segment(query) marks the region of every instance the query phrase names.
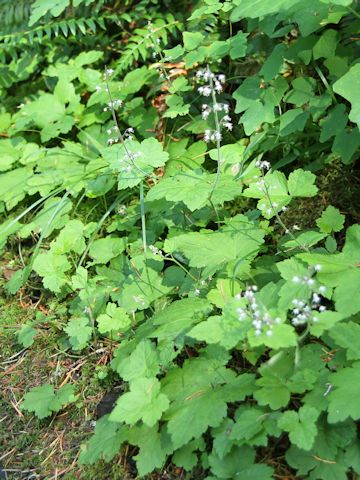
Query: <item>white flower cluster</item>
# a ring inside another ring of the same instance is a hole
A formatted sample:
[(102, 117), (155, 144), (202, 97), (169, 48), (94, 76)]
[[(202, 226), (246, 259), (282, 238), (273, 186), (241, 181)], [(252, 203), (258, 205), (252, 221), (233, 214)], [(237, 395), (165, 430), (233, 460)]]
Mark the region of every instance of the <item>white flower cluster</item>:
[(257, 286), (248, 286), (243, 294), (237, 294), (236, 299), (245, 298), (249, 301), (246, 306), (237, 308), (238, 317), (240, 321), (250, 318), (252, 318), (252, 324), (255, 329), (255, 335), (258, 336), (264, 333), (269, 337), (273, 335), (273, 326), (281, 323), (281, 319), (279, 317), (273, 318), (271, 316), (267, 310), (259, 304), (255, 296), (255, 292), (257, 291)]
[(117, 213), (122, 216), (126, 216), (127, 214), (127, 209), (126, 205), (123, 204), (119, 206), (117, 210)]
[(302, 325), (307, 323), (311, 321), (314, 322), (318, 322), (318, 316), (314, 315), (314, 311), (322, 312), (326, 310), (325, 306), (321, 304), (321, 296), (314, 292), (311, 298), (311, 302), (306, 302), (302, 300), (294, 299), (292, 302), (294, 306), (292, 310), (292, 317), (291, 321), (294, 326)]
[(271, 166), (270, 162), (267, 161), (257, 160), (255, 164), (256, 166), (262, 170), (270, 170)]
[(199, 87), (198, 90), (201, 95), (208, 97), (212, 94), (213, 91), (219, 94), (223, 92), (223, 86), (226, 81), (226, 76), (223, 74), (214, 74), (208, 68), (203, 70), (197, 70), (196, 75), (197, 80), (202, 81), (208, 82), (208, 84)]
[[(209, 116), (211, 112), (219, 112), (223, 111), (227, 114), (229, 111), (229, 105), (225, 103), (216, 103), (212, 106), (211, 106), (207, 104), (203, 104), (202, 107), (202, 118), (206, 120)], [(230, 117), (227, 117), (227, 120), (230, 121)]]
[(151, 252), (155, 255), (159, 256), (163, 256), (163, 252), (160, 249), (153, 245), (149, 245), (148, 247)]
[(123, 101), (118, 99), (116, 100), (115, 100), (108, 102), (106, 107), (103, 108), (104, 112), (113, 110), (117, 110), (119, 108), (123, 105)]
[(326, 310), (325, 306), (321, 304), (322, 299), (320, 295), (326, 293), (326, 287), (323, 285), (318, 285), (312, 275), (316, 272), (321, 270), (321, 265), (317, 264), (313, 268), (308, 275), (296, 275), (291, 279), (294, 283), (311, 287), (311, 298), (307, 301), (294, 298), (292, 302), (294, 306), (291, 313), (292, 317), (291, 321), (294, 326), (302, 325), (311, 321), (317, 323), (318, 319), (314, 313), (318, 312), (322, 312)]
[(207, 143), (211, 141), (220, 141), (222, 140), (222, 136), (221, 132), (217, 131), (213, 131), (209, 129), (205, 130), (205, 131), (203, 139)]
[[(209, 82), (205, 85), (198, 87), (198, 92), (205, 97), (212, 97), (213, 102), (212, 105), (206, 104), (202, 104), (202, 118), (206, 121), (209, 117), (213, 113), (216, 127), (215, 130), (206, 130), (204, 136), (204, 141), (207, 142), (213, 141), (219, 143), (222, 139), (221, 129), (224, 128), (230, 131), (234, 128), (229, 114), (229, 104), (217, 102), (216, 95), (223, 91), (223, 84), (225, 83), (226, 79), (225, 75), (221, 74), (217, 75), (211, 72), (209, 68), (203, 70), (199, 70), (196, 74), (196, 78), (200, 81)], [(219, 119), (219, 113), (224, 112), (223, 117)]]

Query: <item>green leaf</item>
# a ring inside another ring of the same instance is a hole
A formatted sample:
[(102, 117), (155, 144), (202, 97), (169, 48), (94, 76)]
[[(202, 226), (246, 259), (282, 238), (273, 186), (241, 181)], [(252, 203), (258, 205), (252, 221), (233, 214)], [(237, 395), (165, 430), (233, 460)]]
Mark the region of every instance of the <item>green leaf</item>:
[(168, 409), (169, 403), (167, 396), (160, 392), (160, 382), (155, 378), (151, 379), (145, 378), (139, 378), (134, 380), (130, 385), (130, 391), (120, 396), (115, 407), (109, 417), (110, 421), (120, 422), (124, 422), (133, 426), (137, 421), (142, 420), (148, 427), (153, 427), (161, 417), (163, 412)]
[(152, 175), (154, 169), (159, 167), (164, 166), (169, 157), (168, 153), (163, 151), (163, 147), (159, 141), (152, 137), (144, 140), (140, 143), (134, 140), (125, 139), (125, 145), (114, 145), (103, 150), (102, 155), (106, 162), (108, 162), (112, 170), (118, 173), (118, 189), (120, 190), (135, 186), (147, 178)]
[(1, 200), (5, 203), (8, 210), (10, 210), (15, 206), (22, 200), (23, 200), (27, 192), (26, 185), (27, 180), (31, 177), (32, 173), (32, 167), (20, 167), (22, 168), (17, 168), (8, 172), (0, 174), (0, 182)]
[(193, 324), (201, 321), (204, 317), (212, 308), (210, 304), (206, 299), (198, 298), (185, 298), (187, 299), (178, 300), (172, 303), (163, 310), (154, 315), (152, 322), (156, 327), (155, 331), (151, 333), (151, 337), (156, 337), (160, 339), (174, 339), (189, 329)]
[(270, 1), (258, 0), (238, 0), (234, 5), (239, 5), (232, 10), (230, 18), (231, 22), (236, 22), (244, 18), (256, 18), (265, 16), (273, 14), (278, 12), (285, 8), (287, 9), (296, 4), (296, 0), (274, 0)]
[(327, 233), (337, 232), (341, 231), (344, 225), (345, 220), (345, 216), (341, 214), (339, 210), (333, 206), (329, 205), (322, 213), (320, 218), (316, 220), (316, 223), (319, 228), (321, 232)]
[(235, 260), (254, 258), (263, 241), (263, 232), (245, 217), (241, 216), (237, 216), (232, 218), (228, 225), (221, 230), (216, 232), (210, 231), (192, 232), (167, 239), (164, 244), (164, 250), (173, 253), (179, 251), (183, 253), (189, 260), (189, 265), (196, 268), (207, 267), (208, 271), (219, 269), (225, 263)]
[(288, 178), (288, 184), (289, 194), (293, 197), (310, 197), (315, 196), (318, 190), (314, 184), (316, 177), (313, 173), (309, 171), (305, 171), (301, 169), (297, 169), (291, 173)]
[(162, 117), (169, 118), (175, 118), (178, 116), (183, 116), (189, 113), (190, 108), (190, 104), (184, 104), (184, 101), (182, 97), (178, 95), (174, 94), (174, 95), (167, 96), (166, 101), (167, 106), (169, 107), (165, 112)]
[(93, 259), (94, 263), (99, 263), (104, 264), (109, 262), (113, 258), (117, 256), (122, 253), (125, 249), (127, 244), (127, 238), (118, 238), (107, 236), (107, 237), (100, 239), (94, 241), (91, 245), (89, 251), (89, 256)]
[(331, 58), (335, 56), (335, 51), (337, 47), (338, 41), (338, 34), (336, 30), (331, 29), (327, 29), (321, 36), (313, 48), (313, 56), (314, 60), (318, 60), (320, 58)]
[(31, 346), (34, 342), (34, 337), (38, 334), (37, 330), (33, 328), (31, 323), (25, 323), (18, 332), (17, 335), (17, 339), (20, 344), (25, 348), (27, 348)]
[(346, 355), (348, 360), (360, 360), (360, 325), (356, 323), (349, 321), (351, 322), (337, 324), (330, 329), (329, 333), (330, 337), (335, 341), (337, 345), (347, 350)]
[(67, 384), (62, 387), (55, 394), (53, 387), (49, 384), (44, 384), (40, 386), (32, 388), (24, 397), (24, 399), (21, 408), (30, 412), (34, 412), (39, 419), (45, 418), (58, 411), (64, 406), (75, 401), (74, 388), (71, 384)]
[(272, 328), (271, 332), (271, 336), (264, 332), (257, 336), (254, 330), (250, 330), (248, 336), (250, 345), (254, 347), (262, 345), (265, 345), (275, 350), (295, 346), (297, 345), (297, 338), (296, 333), (294, 329), (291, 325), (283, 324), (276, 325), (275, 323)]
[(360, 420), (360, 404), (358, 400), (360, 393), (360, 362), (356, 362), (350, 367), (342, 369), (330, 376), (329, 380), (333, 387), (333, 389), (329, 395), (328, 419), (329, 423), (334, 423), (342, 421), (349, 417), (355, 420)]
[(72, 251), (79, 254), (82, 253), (85, 248), (85, 242), (83, 236), (84, 225), (81, 221), (77, 220), (70, 220), (61, 231), (56, 239), (53, 243), (51, 247), (51, 251), (55, 254), (63, 254)]
[(344, 130), (336, 135), (332, 148), (332, 152), (337, 155), (340, 156), (344, 164), (349, 164), (352, 160), (354, 155), (358, 149), (360, 145), (360, 133), (358, 128), (353, 128), (351, 131)]
[(80, 350), (88, 346), (88, 342), (92, 335), (93, 331), (92, 327), (89, 324), (89, 320), (85, 317), (72, 317), (64, 329), (64, 331), (68, 334), (70, 343), (72, 347), (75, 351)]
[(230, 45), (230, 57), (231, 59), (235, 59), (240, 58), (245, 56), (247, 49), (247, 38), (248, 34), (240, 31), (237, 34), (229, 39), (228, 42)]
[(294, 108), (296, 109), (289, 110), (280, 116), (280, 130), (279, 132), (280, 136), (286, 136), (298, 131), (303, 131), (306, 123), (310, 115), (309, 112), (305, 112), (300, 108)]
[(183, 40), (185, 49), (189, 51), (196, 49), (202, 42), (204, 38), (203, 34), (200, 32), (183, 32)]
[(332, 137), (344, 131), (348, 121), (348, 117), (346, 113), (346, 108), (344, 104), (337, 105), (331, 110), (328, 113), (320, 122), (321, 127), (320, 142), (324, 142), (328, 140)]
[(209, 359), (200, 357), (192, 360), (187, 360), (182, 368), (171, 369), (163, 380), (163, 392), (167, 394), (171, 402), (170, 407), (165, 416), (168, 421), (168, 429), (175, 447), (178, 448), (186, 444), (193, 438), (197, 438), (205, 432), (209, 426), (218, 426), (226, 415), (228, 402), (244, 399), (253, 389), (253, 376), (248, 374), (241, 375), (235, 379), (234, 372), (222, 366), (220, 359), (213, 358)]
[(171, 453), (173, 449), (168, 435), (162, 430), (158, 433), (158, 424), (151, 428), (150, 428), (145, 425), (141, 425), (140, 427), (134, 427), (130, 430), (129, 443), (139, 446), (139, 453), (134, 457), (138, 471), (138, 474), (142, 477), (152, 472), (156, 469), (161, 468), (165, 462), (167, 455)]
[(282, 415), (278, 421), (278, 426), (289, 433), (290, 441), (298, 447), (308, 451), (312, 448), (317, 432), (316, 422), (319, 415), (319, 411), (310, 406), (305, 405), (299, 409), (298, 412), (289, 410), (282, 414)]
[(119, 307), (112, 303), (107, 304), (106, 314), (102, 314), (97, 317), (98, 329), (100, 333), (112, 332), (125, 331), (131, 326), (131, 320), (129, 316), (123, 308)]
[(334, 92), (340, 95), (350, 102), (352, 107), (349, 115), (349, 119), (360, 127), (360, 101), (359, 97), (356, 93), (360, 87), (360, 62), (351, 67), (347, 73), (334, 83), (333, 88)]
[(31, 6), (31, 14), (29, 22), (29, 26), (31, 26), (35, 23), (48, 12), (49, 12), (55, 17), (59, 16), (65, 9), (70, 4), (70, 0), (36, 0)]
[(239, 447), (234, 447), (224, 458), (220, 458), (212, 452), (209, 456), (209, 463), (212, 471), (219, 479), (256, 480), (273, 480), (273, 469), (264, 464), (254, 464), (255, 454), (254, 450), (247, 446), (241, 446)]
[(93, 435), (83, 451), (80, 453), (79, 462), (81, 465), (86, 464), (93, 464), (99, 460), (104, 460), (108, 462), (112, 460), (116, 454), (120, 452), (121, 445), (127, 440), (127, 429), (123, 426), (109, 421), (109, 415), (105, 415), (96, 422), (95, 430)]
[[(163, 198), (169, 201), (176, 202), (181, 201), (192, 211), (202, 208), (208, 204), (210, 195), (212, 191), (216, 176), (213, 174), (206, 174), (199, 171), (195, 171), (190, 174), (181, 173), (173, 177), (165, 178), (158, 183), (149, 191), (146, 199), (149, 201), (157, 200)], [(218, 182), (217, 187), (213, 193), (212, 199), (213, 203), (217, 205), (232, 200), (241, 194), (241, 189), (239, 182), (235, 181), (233, 177), (228, 175), (222, 175)]]
[(138, 378), (151, 378), (156, 376), (160, 370), (158, 354), (153, 343), (148, 340), (142, 340), (128, 358), (121, 363), (117, 369), (117, 371), (123, 379), (130, 382)]
[(228, 349), (235, 347), (239, 341), (244, 339), (250, 327), (250, 322), (240, 322), (236, 319), (218, 316), (210, 317), (205, 321), (200, 323), (191, 329), (187, 334), (188, 337), (194, 338), (199, 341), (204, 341), (209, 344), (218, 344)]
[(64, 273), (72, 267), (65, 255), (58, 255), (51, 252), (37, 254), (33, 264), (33, 270), (41, 276), (43, 277), (43, 283), (45, 287), (56, 293), (61, 291), (61, 287), (68, 282), (68, 276)]

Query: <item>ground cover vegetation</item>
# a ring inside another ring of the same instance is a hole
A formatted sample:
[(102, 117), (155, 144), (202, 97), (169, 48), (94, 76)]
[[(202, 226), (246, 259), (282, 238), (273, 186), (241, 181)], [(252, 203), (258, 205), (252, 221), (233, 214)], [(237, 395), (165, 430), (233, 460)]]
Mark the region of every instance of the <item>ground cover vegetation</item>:
[(234, 0), (166, 1), (20, 0), (16, 3), (0, 2), (0, 188), (2, 296), (0, 320), (2, 396), (0, 474), (8, 478), (71, 478), (227, 479), (252, 480), (283, 479), (340, 480), (360, 478), (360, 444), (358, 436), (360, 413), (360, 276), (359, 171), (356, 162), (360, 144), (360, 83), (359, 42), (360, 12), (357, 0)]

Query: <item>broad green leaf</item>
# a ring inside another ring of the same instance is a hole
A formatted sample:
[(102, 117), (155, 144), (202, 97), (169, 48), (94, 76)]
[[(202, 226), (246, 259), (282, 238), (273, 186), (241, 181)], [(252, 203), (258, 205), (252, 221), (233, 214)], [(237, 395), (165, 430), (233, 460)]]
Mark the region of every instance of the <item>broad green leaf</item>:
[[(164, 198), (169, 201), (175, 202), (182, 201), (192, 211), (202, 208), (208, 204), (210, 195), (213, 189), (215, 183), (216, 175), (212, 174), (205, 174), (198, 171), (189, 174), (182, 173), (175, 176), (163, 179), (148, 192), (147, 199), (150, 201)], [(219, 180), (213, 193), (212, 200), (216, 205), (232, 200), (241, 194), (241, 186), (232, 176), (222, 175)]]
[(312, 448), (317, 432), (316, 422), (319, 415), (319, 411), (310, 406), (305, 405), (299, 409), (298, 412), (290, 410), (284, 412), (278, 421), (278, 426), (289, 433), (289, 437), (292, 443), (296, 445), (296, 446), (305, 450), (309, 450)]
[(51, 246), (51, 249), (54, 254), (63, 254), (72, 251), (79, 254), (82, 253), (85, 248), (85, 243), (83, 235), (84, 225), (80, 220), (70, 220), (61, 231)]
[(320, 230), (325, 233), (338, 232), (342, 229), (344, 225), (345, 217), (338, 209), (330, 205), (322, 212), (322, 213), (320, 218), (315, 221)]
[(187, 333), (186, 335), (199, 341), (204, 341), (209, 344), (218, 344), (228, 349), (235, 347), (239, 341), (244, 339), (250, 327), (250, 322), (241, 322), (237, 319), (230, 318), (219, 316), (214, 316), (205, 321), (198, 324)]
[(38, 333), (36, 329), (34, 329), (31, 323), (25, 323), (18, 332), (17, 335), (17, 339), (20, 344), (25, 348), (27, 348), (31, 346), (34, 342), (34, 338), (37, 334)]
[(126, 243), (127, 239), (123, 237), (119, 238), (108, 236), (107, 237), (100, 239), (94, 241), (91, 245), (89, 251), (89, 256), (93, 259), (94, 263), (99, 263), (104, 264), (109, 262), (113, 258), (117, 256), (123, 252), (126, 247)]
[(314, 46), (313, 50), (313, 54), (314, 60), (318, 60), (320, 58), (330, 58), (334, 57), (338, 42), (338, 34), (336, 30), (331, 29), (327, 29), (321, 36), (317, 42)]
[(112, 170), (118, 174), (118, 189), (120, 190), (136, 186), (142, 181), (152, 176), (154, 169), (159, 167), (164, 166), (169, 157), (167, 152), (163, 151), (163, 147), (159, 141), (152, 137), (144, 140), (140, 143), (134, 140), (127, 139), (124, 144), (116, 144), (106, 148), (102, 151), (102, 155), (105, 160), (110, 166)]
[(359, 128), (356, 127), (351, 130), (344, 130), (336, 135), (332, 148), (332, 152), (337, 155), (341, 157), (343, 163), (347, 165), (351, 163), (354, 155), (359, 148), (360, 144), (360, 135)]
[(139, 378), (132, 381), (130, 385), (130, 391), (120, 396), (115, 407), (109, 417), (110, 421), (120, 422), (124, 422), (130, 425), (134, 425), (137, 421), (142, 420), (146, 426), (153, 427), (161, 417), (163, 413), (169, 406), (169, 401), (166, 395), (160, 392), (160, 382), (155, 378), (151, 379), (145, 378)]
[(279, 132), (280, 136), (286, 136), (298, 131), (303, 131), (306, 123), (309, 117), (309, 113), (304, 111), (300, 108), (296, 108), (287, 111), (279, 117), (280, 123), (280, 130)]
[(238, 0), (233, 4), (237, 5), (231, 13), (230, 18), (232, 22), (236, 22), (242, 19), (247, 18), (256, 18), (265, 16), (277, 13), (281, 10), (286, 8), (287, 9), (297, 3), (297, 0), (275, 0), (271, 1), (255, 0)]
[(340, 95), (350, 102), (352, 107), (349, 115), (349, 119), (360, 127), (360, 101), (358, 96), (355, 92), (360, 88), (360, 62), (351, 67), (347, 73), (334, 83), (333, 88), (334, 92)]
[(52, 234), (54, 230), (59, 229), (65, 226), (69, 219), (68, 212), (70, 212), (72, 205), (71, 201), (65, 197), (62, 198), (58, 197), (51, 197), (44, 202), (43, 207), (32, 220), (32, 221), (24, 225), (21, 229), (19, 233), (22, 238), (25, 238), (29, 236), (33, 233), (37, 234), (41, 234), (43, 238), (47, 238)]
[(258, 464), (254, 463), (255, 457), (255, 452), (250, 446), (236, 446), (224, 458), (220, 458), (212, 452), (209, 456), (209, 462), (212, 472), (217, 477), (215, 478), (234, 480), (272, 480), (274, 477), (272, 468), (264, 464)]
[(153, 378), (158, 374), (160, 370), (158, 354), (153, 343), (148, 340), (142, 340), (128, 358), (121, 363), (117, 369), (117, 371), (123, 379), (130, 382), (138, 378)]
[(121, 445), (127, 440), (127, 430), (121, 425), (109, 421), (109, 415), (105, 415), (99, 419), (96, 423), (94, 434), (91, 437), (84, 450), (82, 450), (79, 459), (79, 464), (92, 464), (100, 460), (104, 460), (108, 462), (112, 460), (116, 454), (120, 452)]
[(327, 330), (332, 329), (335, 324), (340, 321), (343, 320), (345, 315), (340, 313), (331, 311), (330, 310), (316, 314), (317, 321), (312, 323), (310, 327), (310, 331), (313, 336), (319, 337)]
[(320, 142), (324, 142), (328, 140), (332, 137), (344, 131), (348, 121), (348, 117), (346, 113), (346, 108), (344, 104), (339, 104), (334, 107), (320, 122), (321, 128)]
[(203, 34), (200, 32), (189, 32), (185, 31), (184, 33), (183, 31), (183, 40), (185, 49), (189, 51), (196, 49), (202, 42), (204, 38)]
[(263, 423), (266, 417), (263, 410), (253, 407), (243, 406), (245, 407), (239, 409), (236, 414), (236, 421), (232, 429), (230, 436), (231, 440), (243, 441), (245, 444), (263, 430)]
[(164, 244), (164, 250), (172, 253), (180, 251), (189, 259), (190, 266), (197, 268), (207, 267), (209, 271), (221, 268), (222, 265), (230, 261), (250, 258), (251, 259), (255, 256), (263, 241), (263, 233), (252, 223), (246, 217), (240, 216), (232, 218), (227, 225), (217, 232), (209, 231), (194, 232), (180, 235), (167, 239)]
[(178, 300), (172, 303), (161, 311), (155, 314), (151, 321), (156, 327), (155, 331), (150, 334), (151, 337), (156, 337), (160, 339), (165, 339), (169, 338), (174, 339), (188, 330), (193, 324), (201, 321), (204, 317), (212, 308), (208, 300), (200, 298), (185, 298), (187, 299)]
[(116, 304), (109, 303), (106, 310), (106, 314), (102, 314), (97, 317), (98, 329), (100, 333), (112, 332), (125, 331), (129, 328), (131, 324), (131, 320), (129, 316), (126, 311), (122, 308), (115, 305)]
[[(279, 349), (284, 348), (292, 347), (297, 345), (297, 337), (296, 333), (294, 329), (291, 325), (285, 324), (281, 324), (277, 325), (273, 325), (272, 329), (262, 333), (257, 336), (254, 330), (250, 330), (248, 336), (250, 345), (254, 347), (262, 345), (265, 345), (275, 350)], [(268, 332), (272, 332), (271, 333), (270, 337)]]
[(185, 104), (182, 97), (178, 95), (174, 94), (174, 95), (167, 96), (166, 101), (168, 108), (163, 115), (163, 117), (168, 118), (175, 118), (178, 116), (183, 116), (189, 113), (190, 108), (190, 104)]
[(341, 347), (346, 349), (346, 355), (348, 360), (360, 360), (360, 325), (351, 321), (346, 323), (340, 323), (333, 326), (329, 332), (329, 336)]
[(49, 12), (55, 17), (59, 16), (65, 9), (70, 4), (70, 0), (36, 0), (31, 7), (31, 14), (29, 22), (29, 26), (31, 26), (35, 23), (48, 12)]
[(235, 59), (240, 58), (245, 56), (247, 49), (247, 38), (248, 34), (243, 32), (239, 31), (236, 35), (228, 39), (228, 43), (230, 44), (230, 57), (231, 59)]
[(301, 169), (297, 169), (291, 173), (288, 178), (288, 184), (289, 194), (293, 197), (310, 197), (315, 196), (318, 190), (314, 184), (317, 177), (310, 171), (305, 171)]
[(65, 272), (66, 272), (71, 268), (71, 264), (67, 259), (65, 255), (58, 255), (51, 252), (37, 254), (33, 264), (33, 270), (43, 278), (43, 283), (45, 287), (54, 292), (57, 293), (61, 291), (61, 287), (65, 285), (68, 281), (68, 277)]
[(157, 424), (151, 428), (145, 425), (138, 426), (134, 427), (130, 430), (129, 443), (139, 446), (139, 452), (135, 457), (138, 474), (142, 477), (162, 467), (165, 462), (167, 457), (173, 450), (173, 448), (168, 435), (163, 428), (159, 433)]
[(32, 388), (24, 397), (21, 407), (24, 410), (32, 412), (40, 419), (45, 418), (58, 411), (64, 406), (74, 401), (75, 400), (74, 391), (74, 386), (67, 384), (62, 387), (55, 393), (53, 387), (49, 384), (44, 384), (40, 386)]
[(355, 420), (360, 420), (360, 402), (358, 401), (360, 393), (360, 362), (355, 362), (351, 367), (343, 368), (331, 375), (329, 380), (333, 387), (333, 388), (329, 395), (328, 419), (329, 423), (334, 423), (342, 421), (350, 417)]
[(8, 210), (11, 210), (15, 206), (22, 200), (23, 200), (27, 192), (26, 182), (32, 175), (33, 171), (32, 167), (22, 167), (0, 174), (0, 187), (1, 195), (0, 199), (5, 203)]
[(72, 347), (75, 351), (80, 350), (88, 346), (88, 342), (92, 336), (93, 330), (89, 323), (89, 320), (85, 317), (72, 317), (64, 329), (64, 331), (68, 334), (70, 343)]

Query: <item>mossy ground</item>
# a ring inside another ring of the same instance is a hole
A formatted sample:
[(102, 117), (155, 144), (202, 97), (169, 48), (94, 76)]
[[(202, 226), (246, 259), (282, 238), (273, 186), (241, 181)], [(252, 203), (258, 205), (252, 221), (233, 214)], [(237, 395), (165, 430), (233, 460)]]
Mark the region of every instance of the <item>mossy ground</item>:
[[(82, 445), (91, 435), (96, 414), (96, 407), (106, 390), (106, 383), (100, 381), (97, 374), (99, 369), (106, 365), (109, 356), (105, 348), (101, 353), (90, 351), (80, 356), (61, 351), (61, 339), (56, 327), (57, 316), (43, 306), (23, 303), (18, 296), (10, 301), (5, 299), (0, 300), (0, 371), (1, 385), (0, 408), (0, 463), (9, 480), (33, 478), (50, 479), (62, 478), (69, 479), (127, 479), (120, 456), (111, 466), (99, 463), (91, 467), (81, 467), (76, 463)], [(24, 395), (29, 389), (46, 382), (50, 383), (55, 387), (68, 382), (75, 385), (78, 397), (76, 402), (52, 417), (39, 421), (34, 415), (21, 410), (21, 401)], [(31, 348), (25, 349), (18, 343), (16, 333), (24, 322), (39, 320), (39, 332)]]

